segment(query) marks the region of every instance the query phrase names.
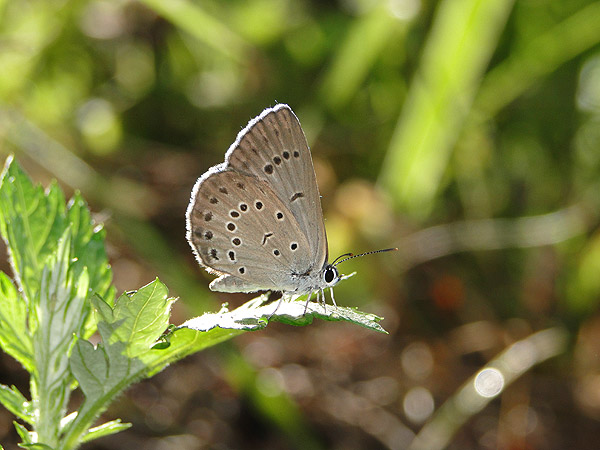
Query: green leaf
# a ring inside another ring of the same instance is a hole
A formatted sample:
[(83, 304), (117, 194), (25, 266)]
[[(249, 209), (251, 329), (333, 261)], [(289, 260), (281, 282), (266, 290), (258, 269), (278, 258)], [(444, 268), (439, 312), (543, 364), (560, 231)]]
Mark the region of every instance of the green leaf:
[(12, 158), (8, 158), (0, 183), (0, 231), (7, 244), (13, 270), (18, 283), (28, 301), (37, 295), (39, 291), (42, 268), (46, 260), (53, 252), (64, 227), (65, 200), (57, 184), (52, 184), (46, 193), (38, 186), (34, 187), (30, 180)]
[[(152, 351), (152, 347), (168, 326), (168, 320), (173, 298), (168, 298), (167, 288), (157, 279), (131, 295), (125, 294), (120, 297), (113, 308), (98, 296), (94, 296), (92, 300), (99, 331), (103, 342), (95, 347), (88, 341), (81, 339), (76, 342), (70, 358), (70, 369), (85, 395), (85, 399), (75, 419), (66, 429), (65, 444), (66, 448), (86, 436), (87, 441), (93, 439), (93, 429), (88, 430), (89, 426), (120, 392), (137, 380), (148, 374), (147, 355)], [(118, 426), (114, 423), (105, 430), (95, 430), (98, 438), (105, 432), (109, 434), (119, 431)]]
[[(75, 419), (66, 427), (63, 448), (70, 448), (83, 439), (87, 441), (95, 438), (90, 435), (93, 429), (88, 429), (93, 422), (108, 406), (113, 399), (129, 385), (143, 376), (146, 367), (142, 361), (136, 358), (130, 358), (126, 356), (126, 343), (121, 342), (105, 345), (100, 343), (96, 348), (87, 340), (77, 340), (70, 358), (70, 366), (72, 374), (77, 380), (85, 396), (85, 399), (79, 410)], [(99, 430), (97, 438), (102, 434)], [(114, 428), (114, 432), (120, 431)]]
[(0, 401), (6, 409), (19, 418), (30, 424), (33, 424), (32, 410), (31, 405), (15, 386), (9, 387), (5, 385), (0, 385)]
[(138, 377), (145, 366), (137, 357), (149, 352), (154, 344), (168, 326), (168, 318), (173, 299), (168, 297), (167, 289), (159, 280), (155, 280), (131, 295), (123, 294), (112, 308), (98, 296), (91, 298), (95, 310), (102, 343), (96, 347), (84, 340), (77, 340), (70, 362), (71, 371), (79, 383), (86, 397), (86, 401), (96, 399), (111, 391), (116, 384), (132, 382), (127, 377)]
[(99, 328), (104, 342), (122, 342), (127, 344), (127, 355), (133, 358), (148, 351), (163, 333), (169, 324), (170, 309), (175, 299), (169, 298), (166, 286), (157, 279), (130, 295), (124, 294), (119, 297), (113, 309), (98, 297), (91, 299), (98, 317)]
[(168, 345), (162, 345), (154, 346), (151, 352), (143, 355), (150, 376), (162, 370), (165, 366), (186, 356), (218, 344), (248, 331), (255, 331), (263, 329), (269, 321), (273, 320), (293, 325), (307, 325), (311, 323), (314, 317), (330, 321), (345, 321), (359, 325), (378, 332), (387, 333), (378, 323), (382, 318), (372, 314), (359, 311), (353, 308), (326, 306), (310, 302), (305, 313), (305, 300), (299, 299), (294, 301), (284, 300), (278, 305), (274, 303), (266, 304), (268, 296), (262, 295), (232, 311), (228, 310), (225, 304), (218, 313), (208, 313), (193, 319), (189, 320), (164, 337), (160, 344), (168, 342)]
[(314, 317), (328, 321), (343, 321), (355, 324), (371, 330), (387, 334), (389, 333), (378, 323), (384, 318), (373, 314), (360, 311), (354, 307), (347, 307), (326, 305), (326, 307), (310, 302), (306, 314), (304, 307), (306, 301), (296, 301), (288, 303), (283, 303), (283, 310), (278, 312), (273, 317), (274, 320), (284, 323), (299, 326), (311, 324)]
[[(32, 373), (31, 386), (35, 410), (29, 417), (35, 417), (34, 427), (39, 441), (56, 444), (60, 430), (60, 422), (65, 413), (73, 383), (69, 368), (69, 355), (75, 342), (75, 334), (86, 338), (97, 329), (90, 318), (91, 307), (88, 299), (94, 291), (104, 296), (112, 303), (115, 289), (111, 286), (112, 275), (104, 247), (104, 231), (93, 223), (87, 205), (78, 192), (67, 205), (63, 193), (54, 182), (44, 193), (42, 188), (34, 185), (13, 159), (9, 157), (0, 180), (0, 232), (6, 241), (18, 290), (4, 274), (0, 274), (0, 290), (2, 305), (0, 313), (0, 344)], [(16, 398), (7, 398), (13, 409)]]
[(19, 445), (19, 447), (28, 449), (33, 450), (54, 450), (53, 447), (47, 445), (42, 443), (32, 441), (31, 436), (32, 433), (25, 427), (21, 424), (17, 422), (13, 422), (14, 426), (22, 441)]
[(13, 421), (13, 426), (14, 424), (15, 428), (21, 439), (22, 442), (23, 443), (19, 445), (22, 446), (25, 444), (33, 444), (32, 440), (31, 439), (31, 435), (29, 431), (26, 427), (19, 423), (15, 421)]
[(39, 186), (35, 186), (11, 156), (7, 161), (0, 180), (0, 231), (7, 244), (15, 277), (28, 302), (35, 298), (39, 293), (43, 269), (48, 260), (57, 249), (58, 243), (67, 228), (71, 228), (71, 238), (74, 278), (76, 280), (85, 266), (90, 276), (90, 289), (107, 299), (110, 304), (114, 295), (114, 289), (111, 285), (112, 275), (104, 247), (104, 231), (93, 223), (87, 205), (78, 192), (66, 206), (64, 195), (56, 183), (52, 183), (46, 192)]
[(36, 369), (32, 380), (37, 396), (35, 403), (37, 408), (36, 419), (36, 431), (41, 441), (45, 442), (56, 443), (59, 428), (57, 427), (65, 413), (69, 398), (72, 380), (69, 370), (69, 354), (74, 342), (76, 333), (80, 333), (91, 309), (88, 300), (89, 279), (86, 267), (78, 273), (73, 267), (71, 227), (67, 227), (58, 242), (56, 250), (49, 258), (42, 272), (39, 294), (31, 304), (30, 324), (33, 335), (33, 344)]
[(159, 372), (169, 364), (199, 351), (216, 345), (244, 333), (244, 330), (238, 329), (230, 329), (215, 327), (207, 331), (200, 331), (185, 327), (178, 327), (166, 337), (169, 343), (168, 347), (160, 346), (154, 346), (151, 351), (143, 356), (145, 362), (147, 366), (147, 376), (151, 376)]
[(31, 444), (21, 444), (18, 446), (31, 450), (53, 450), (53, 447), (47, 445), (42, 443), (35, 443)]
[(225, 304), (219, 313), (208, 313), (196, 318), (188, 320), (181, 326), (201, 331), (207, 331), (216, 327), (228, 329), (247, 330), (256, 330), (264, 328), (269, 321), (273, 320), (292, 325), (302, 326), (312, 323), (314, 317), (329, 321), (347, 321), (378, 332), (387, 333), (378, 323), (382, 318), (372, 314), (359, 311), (355, 308), (327, 305), (323, 305), (313, 302), (306, 303), (306, 299), (298, 299), (292, 300), (283, 298), (278, 303), (265, 304), (268, 298), (265, 294), (252, 300), (232, 311), (228, 311)]
[(90, 429), (86, 435), (82, 437), (82, 442), (88, 442), (95, 439), (117, 433), (121, 431), (125, 430), (131, 427), (133, 425), (130, 423), (124, 423), (119, 419), (107, 422), (101, 425)]
[(135, 379), (139, 378), (143, 372), (145, 366), (140, 359), (127, 357), (127, 342), (118, 341), (110, 343), (110, 333), (106, 340), (106, 334), (110, 328), (106, 323), (100, 323), (99, 327), (102, 331), (104, 342), (95, 347), (87, 340), (77, 340), (70, 358), (70, 364), (71, 372), (77, 380), (86, 397), (82, 411), (86, 409), (86, 406), (99, 400), (108, 401), (107, 395), (117, 394)]
[(231, 329), (249, 331), (259, 330), (265, 328), (268, 323), (266, 317), (274, 312), (274, 306), (271, 307), (271, 311), (267, 315), (266, 310), (261, 310), (261, 304), (266, 300), (267, 296), (260, 296), (229, 312), (226, 303), (222, 305), (221, 310), (216, 313), (206, 313), (201, 316), (191, 319), (181, 325), (182, 328), (188, 328), (205, 332), (217, 327), (225, 329)]
[(105, 231), (102, 225), (94, 225), (88, 205), (78, 191), (68, 203), (67, 220), (72, 230), (73, 236), (73, 254), (77, 259), (74, 263), (74, 269), (77, 275), (86, 266), (90, 277), (90, 286), (91, 290), (106, 300), (109, 304), (113, 304), (114, 294), (114, 286), (112, 286), (112, 272), (108, 263), (104, 245)]
[(32, 343), (27, 327), (27, 306), (18, 293), (12, 282), (6, 274), (0, 271), (0, 346), (6, 353), (10, 355), (18, 361), (30, 372), (34, 371)]
[(34, 331), (34, 344), (46, 348), (49, 354), (54, 353), (53, 357), (65, 359), (64, 354), (55, 354), (59, 352), (66, 351), (73, 339), (73, 333), (81, 332), (81, 326), (91, 309), (87, 301), (89, 289), (89, 278), (87, 268), (80, 270), (75, 270), (71, 248), (72, 232), (68, 227), (59, 241), (56, 251), (50, 258), (42, 273), (39, 300), (32, 305), (36, 308), (36, 314), (32, 314), (32, 320), (35, 324)]

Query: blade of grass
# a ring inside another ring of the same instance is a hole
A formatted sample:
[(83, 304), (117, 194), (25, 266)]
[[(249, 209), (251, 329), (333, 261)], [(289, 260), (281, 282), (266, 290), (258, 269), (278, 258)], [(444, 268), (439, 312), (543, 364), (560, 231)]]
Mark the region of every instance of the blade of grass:
[(492, 70), (483, 81), (474, 106), (478, 118), (485, 117), (492, 117), (501, 109), (507, 105), (532, 86), (534, 82), (554, 71), (561, 65), (600, 42), (600, 2), (594, 2), (580, 10), (568, 18), (548, 30), (515, 52), (507, 59)]
[(424, 217), (430, 212), (453, 146), (468, 113), (483, 72), (494, 50), (513, 4), (513, 0), (471, 0), (455, 1), (451, 0), (440, 3), (429, 38), (425, 48), (420, 67), (414, 78), (400, 119), (397, 126), (379, 179), (391, 193), (397, 206), (414, 217)]
[[(473, 376), (450, 398), (438, 409), (433, 417), (419, 432), (410, 446), (408, 450), (436, 450), (446, 448), (456, 431), (470, 418), (479, 412), (491, 401), (502, 393), (504, 389), (535, 365), (555, 356), (564, 351), (567, 341), (568, 334), (564, 329), (557, 327), (540, 331), (512, 345)], [(495, 392), (486, 392), (480, 388), (491, 387), (489, 381), (497, 383)]]
[(344, 42), (340, 45), (328, 70), (325, 75), (320, 88), (320, 96), (329, 107), (337, 109), (344, 106), (357, 91), (377, 57), (381, 52), (386, 43), (392, 38), (403, 23), (393, 16), (386, 4), (382, 4), (366, 14), (356, 19), (354, 23), (350, 26)]
[(142, 2), (175, 25), (193, 36), (208, 46), (228, 57), (239, 62), (245, 59), (246, 55), (249, 51), (249, 45), (229, 27), (214, 17), (209, 14), (197, 4), (184, 0), (171, 0), (167, 1), (157, 0), (142, 0)]

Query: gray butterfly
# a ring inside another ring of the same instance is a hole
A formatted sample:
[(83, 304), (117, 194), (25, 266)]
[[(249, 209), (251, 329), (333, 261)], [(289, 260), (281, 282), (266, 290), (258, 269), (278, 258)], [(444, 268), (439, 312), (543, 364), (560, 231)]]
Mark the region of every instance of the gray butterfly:
[(317, 293), (324, 302), (324, 289), (333, 287), (343, 278), (335, 267), (336, 263), (328, 264), (327, 240), (317, 183), (309, 147), (297, 117), (287, 105), (279, 104), (265, 110), (243, 129), (226, 153), (225, 162), (210, 168), (195, 184), (187, 211), (187, 238), (199, 262), (210, 272), (219, 276), (208, 285), (212, 291), (233, 292), (279, 291), (292, 296)]

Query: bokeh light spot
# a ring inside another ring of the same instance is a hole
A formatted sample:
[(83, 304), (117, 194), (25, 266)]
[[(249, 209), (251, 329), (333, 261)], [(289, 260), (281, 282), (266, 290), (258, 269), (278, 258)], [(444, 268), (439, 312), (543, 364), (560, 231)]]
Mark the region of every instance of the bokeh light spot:
[(107, 154), (113, 152), (121, 141), (122, 135), (122, 128), (120, 120), (117, 116), (112, 105), (107, 100), (99, 98), (95, 98), (86, 102), (78, 111), (78, 123), (82, 136), (86, 143), (93, 152), (97, 154)]
[(404, 372), (414, 380), (421, 380), (429, 376), (433, 368), (434, 362), (433, 356), (429, 347), (424, 342), (415, 342), (408, 345), (401, 354), (401, 362)]
[(493, 368), (487, 368), (480, 371), (475, 378), (474, 385), (475, 390), (482, 396), (488, 398), (498, 395), (503, 389), (505, 382), (504, 377), (500, 371)]
[(430, 417), (434, 409), (434, 400), (429, 390), (423, 387), (415, 387), (408, 391), (404, 397), (403, 404), (404, 413), (409, 420), (414, 423), (422, 423)]

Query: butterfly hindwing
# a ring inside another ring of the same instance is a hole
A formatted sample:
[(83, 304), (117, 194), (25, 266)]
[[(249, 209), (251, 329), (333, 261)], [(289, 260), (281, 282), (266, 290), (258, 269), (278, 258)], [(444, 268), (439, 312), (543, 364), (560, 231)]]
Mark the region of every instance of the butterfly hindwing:
[[(230, 282), (235, 291), (280, 290), (293, 290), (292, 275), (306, 272), (311, 264), (310, 246), (294, 215), (272, 190), (269, 184), (251, 175), (246, 175), (220, 165), (212, 169), (199, 179), (194, 188), (188, 214), (188, 239), (192, 244), (198, 260), (211, 271), (220, 274), (227, 274), (240, 280)], [(210, 285), (219, 291), (219, 283), (214, 283)]]

